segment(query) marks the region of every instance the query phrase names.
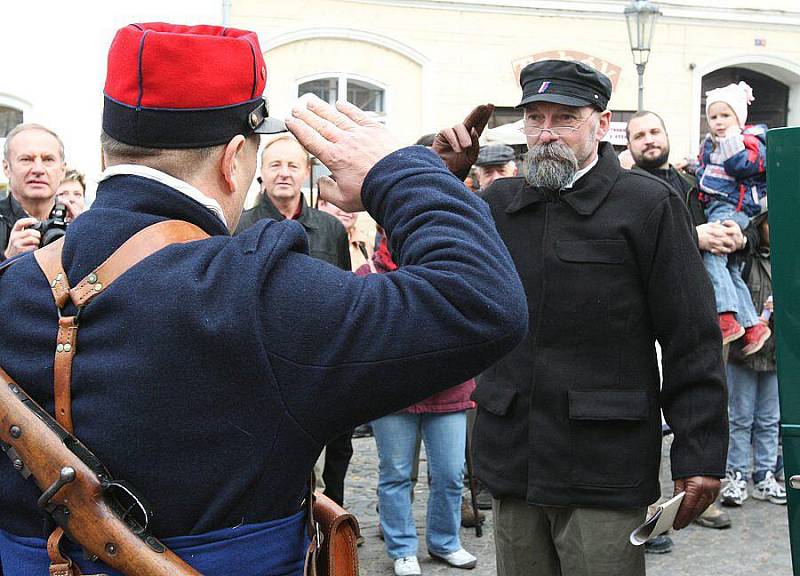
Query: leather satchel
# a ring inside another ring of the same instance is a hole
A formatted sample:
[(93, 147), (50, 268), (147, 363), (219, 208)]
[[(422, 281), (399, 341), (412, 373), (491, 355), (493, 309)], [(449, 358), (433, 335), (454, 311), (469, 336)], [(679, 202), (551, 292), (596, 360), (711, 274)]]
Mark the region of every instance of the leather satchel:
[(323, 494), (314, 492), (313, 519), (319, 529), (321, 542), (313, 562), (308, 565), (305, 576), (358, 576), (359, 572), (358, 560), (357, 543), (360, 533), (358, 522), (354, 516)]

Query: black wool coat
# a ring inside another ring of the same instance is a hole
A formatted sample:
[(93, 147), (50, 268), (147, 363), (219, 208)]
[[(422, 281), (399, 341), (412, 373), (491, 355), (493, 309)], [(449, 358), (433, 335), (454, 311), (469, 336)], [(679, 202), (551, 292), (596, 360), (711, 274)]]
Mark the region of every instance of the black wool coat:
[[(648, 505), (660, 496), (658, 477), (661, 442), (661, 409), (673, 431), (672, 470), (674, 479), (698, 475), (724, 477), (728, 436), (727, 401), (720, 334), (711, 286), (692, 235), (690, 219), (682, 199), (661, 180), (638, 171), (622, 171), (610, 145), (603, 143), (596, 166), (556, 200), (550, 200), (519, 177), (497, 180), (485, 195), (500, 234), (509, 249), (526, 292), (530, 324), (526, 338), (515, 350), (480, 376), (473, 398), (479, 405), (473, 444), (477, 474), (495, 496), (523, 498), (534, 504), (591, 507), (627, 507)], [(655, 341), (662, 347), (664, 378), (661, 391)]]
[(10, 235), (14, 225), (19, 219), (27, 216), (25, 211), (13, 197), (10, 193), (4, 198), (0, 199), (0, 262), (5, 259), (4, 253), (8, 246), (10, 239)]

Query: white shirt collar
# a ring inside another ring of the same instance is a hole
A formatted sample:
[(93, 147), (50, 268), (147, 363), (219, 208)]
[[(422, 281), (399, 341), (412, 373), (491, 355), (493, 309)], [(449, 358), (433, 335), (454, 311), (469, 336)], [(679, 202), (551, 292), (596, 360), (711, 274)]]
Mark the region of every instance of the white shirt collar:
[(224, 214), (220, 205), (216, 200), (207, 196), (193, 186), (179, 179), (160, 171), (143, 165), (129, 164), (120, 164), (106, 168), (99, 177), (98, 182), (105, 180), (113, 176), (122, 175), (134, 175), (154, 180), (178, 191), (199, 203), (205, 207), (218, 217), (227, 228), (227, 223)]
[(597, 163), (599, 159), (599, 155), (597, 155), (591, 163), (582, 169), (578, 170), (574, 175), (571, 182), (566, 186), (565, 185), (564, 189), (571, 189), (579, 179), (591, 170)]

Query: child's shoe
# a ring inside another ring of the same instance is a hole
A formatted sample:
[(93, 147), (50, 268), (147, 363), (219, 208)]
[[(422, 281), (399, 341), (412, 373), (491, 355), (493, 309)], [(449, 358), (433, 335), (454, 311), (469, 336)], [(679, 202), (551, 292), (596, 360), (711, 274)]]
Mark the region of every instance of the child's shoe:
[(744, 345), (742, 349), (742, 355), (747, 356), (751, 355), (759, 351), (764, 345), (770, 336), (771, 332), (770, 328), (760, 322), (759, 323), (746, 329), (744, 333), (743, 340)]
[(725, 345), (738, 339), (745, 335), (745, 329), (736, 321), (735, 314), (731, 312), (726, 312), (719, 314), (719, 323), (722, 334), (722, 344)]

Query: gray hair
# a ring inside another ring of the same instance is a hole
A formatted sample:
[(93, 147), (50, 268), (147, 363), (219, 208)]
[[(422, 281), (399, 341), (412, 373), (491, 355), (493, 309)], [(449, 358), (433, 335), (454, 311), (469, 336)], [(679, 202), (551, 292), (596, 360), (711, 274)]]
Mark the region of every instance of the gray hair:
[(16, 126), (9, 132), (4, 143), (3, 152), (3, 157), (7, 162), (9, 159), (9, 150), (10, 144), (13, 138), (24, 131), (33, 130), (38, 130), (43, 131), (51, 135), (57, 140), (59, 147), (59, 153), (62, 161), (65, 161), (65, 153), (63, 141), (61, 139), (55, 132), (42, 125), (35, 123), (24, 123)]

